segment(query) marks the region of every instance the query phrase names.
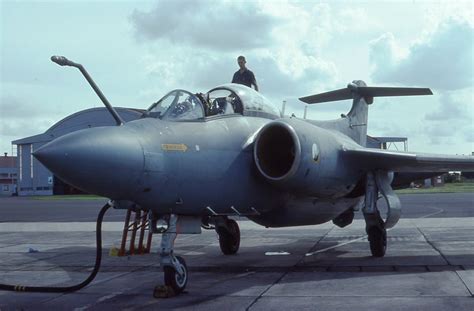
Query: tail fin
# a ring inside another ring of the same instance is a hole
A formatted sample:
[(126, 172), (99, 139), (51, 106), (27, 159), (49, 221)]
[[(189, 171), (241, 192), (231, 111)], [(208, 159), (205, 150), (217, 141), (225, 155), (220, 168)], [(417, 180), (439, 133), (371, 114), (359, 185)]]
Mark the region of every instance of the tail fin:
[(366, 143), (368, 112), (368, 105), (373, 104), (373, 97), (398, 96), (429, 95), (433, 94), (429, 88), (416, 88), (394, 87), (370, 87), (366, 86), (365, 82), (361, 80), (355, 80), (345, 88), (323, 93), (302, 97), (298, 99), (308, 104), (312, 104), (350, 99), (354, 100), (350, 112), (346, 115), (342, 116), (348, 120), (348, 129), (343, 132), (352, 138), (361, 145), (365, 147)]

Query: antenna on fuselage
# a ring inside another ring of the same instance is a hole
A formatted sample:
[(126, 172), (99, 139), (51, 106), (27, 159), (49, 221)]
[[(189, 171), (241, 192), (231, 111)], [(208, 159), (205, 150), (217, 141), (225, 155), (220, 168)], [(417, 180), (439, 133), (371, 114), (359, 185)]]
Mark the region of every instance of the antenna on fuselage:
[(93, 89), (99, 97), (113, 117), (119, 126), (125, 123), (118, 113), (108, 101), (96, 84), (82, 65), (71, 61), (66, 58), (67, 57), (61, 56), (51, 56), (51, 60), (61, 66), (70, 66), (78, 68), (84, 76)]

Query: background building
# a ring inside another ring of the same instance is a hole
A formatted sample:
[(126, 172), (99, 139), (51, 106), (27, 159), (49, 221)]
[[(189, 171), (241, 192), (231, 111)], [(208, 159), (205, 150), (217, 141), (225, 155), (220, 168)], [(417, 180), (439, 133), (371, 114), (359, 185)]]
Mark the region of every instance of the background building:
[[(116, 126), (115, 121), (105, 107), (103, 108), (92, 108), (78, 112), (67, 117), (58, 122), (45, 132), (40, 134), (13, 141), (12, 144), (17, 146), (16, 150), (17, 158), (16, 164), (17, 180), (16, 180), (18, 195), (22, 196), (27, 195), (43, 195), (80, 193), (80, 191), (65, 183), (55, 176), (45, 167), (33, 157), (32, 153), (40, 147), (50, 141), (68, 133), (83, 129), (101, 126)], [(117, 107), (116, 110), (125, 122), (140, 118), (142, 114), (143, 110)]]
[(0, 157), (0, 196), (10, 196), (16, 194), (17, 184), (17, 172), (16, 157), (12, 156), (8, 156), (6, 152), (4, 155)]
[(408, 141), (406, 137), (377, 137), (367, 136), (367, 147), (371, 148), (384, 149), (389, 149), (401, 151), (408, 151)]

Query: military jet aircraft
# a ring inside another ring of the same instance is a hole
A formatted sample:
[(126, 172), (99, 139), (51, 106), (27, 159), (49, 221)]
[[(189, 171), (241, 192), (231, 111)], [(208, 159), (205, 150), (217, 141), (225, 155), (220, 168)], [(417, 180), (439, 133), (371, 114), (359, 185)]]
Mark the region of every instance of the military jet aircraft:
[[(52, 60), (60, 65), (76, 67), (82, 72), (114, 118), (118, 126), (90, 128), (71, 133), (55, 139), (34, 152), (34, 156), (56, 175), (71, 185), (90, 193), (110, 198), (112, 206), (116, 208), (138, 208), (152, 212), (153, 231), (163, 233), (161, 262), (164, 267), (165, 283), (179, 292), (185, 288), (188, 274), (184, 259), (173, 254), (174, 239), (177, 233), (197, 233), (203, 228), (217, 230), (221, 250), (225, 255), (236, 254), (240, 244), (240, 232), (237, 222), (228, 217), (234, 215), (243, 216), (265, 227), (277, 227), (315, 225), (331, 221), (342, 228), (351, 223), (356, 209), (362, 205), (371, 253), (378, 257), (384, 256), (387, 245), (387, 229), (392, 227), (399, 221), (401, 205), (391, 186), (392, 182), (421, 174), (428, 176), (451, 170), (474, 170), (474, 159), (470, 156), (449, 156), (371, 149), (366, 147), (368, 115), (368, 108), (375, 97), (387, 96), (430, 95), (431, 91), (425, 88), (369, 87), (362, 81), (354, 81), (345, 88), (325, 93), (299, 98), (309, 104), (349, 99), (353, 100), (352, 109), (338, 120), (316, 121), (283, 116), (278, 108), (261, 94), (243, 85), (225, 84), (212, 89), (204, 94), (174, 89), (146, 110), (140, 119), (125, 123), (110, 104), (82, 66), (63, 57), (53, 56)], [(380, 195), (385, 199), (388, 207), (388, 215), (383, 219), (376, 204)]]

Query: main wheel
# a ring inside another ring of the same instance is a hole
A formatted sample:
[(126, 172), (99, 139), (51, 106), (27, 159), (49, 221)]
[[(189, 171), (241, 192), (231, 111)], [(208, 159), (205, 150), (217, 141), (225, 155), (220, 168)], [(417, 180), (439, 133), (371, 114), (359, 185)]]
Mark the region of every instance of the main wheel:
[(240, 244), (240, 232), (238, 224), (234, 219), (228, 219), (226, 227), (217, 227), (216, 230), (218, 234), (219, 238), (219, 242), (220, 248), (223, 254), (228, 255), (234, 254), (238, 251)]
[(164, 266), (164, 273), (165, 285), (172, 287), (176, 294), (181, 293), (185, 288), (187, 283), (188, 277), (188, 273), (187, 266), (184, 259), (180, 256), (176, 256), (176, 258), (179, 262), (180, 267), (184, 270), (184, 275), (180, 275), (175, 269), (174, 267), (170, 266)]
[(387, 246), (387, 238), (386, 229), (382, 229), (378, 227), (374, 226), (367, 230), (370, 247), (372, 255), (372, 256), (377, 257), (382, 257), (385, 255)]

